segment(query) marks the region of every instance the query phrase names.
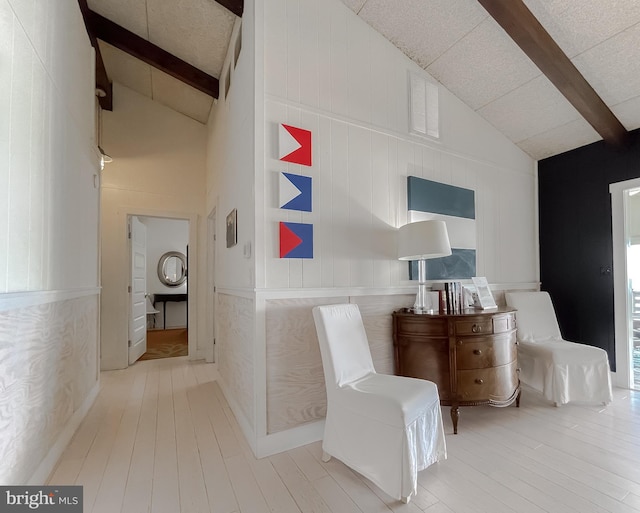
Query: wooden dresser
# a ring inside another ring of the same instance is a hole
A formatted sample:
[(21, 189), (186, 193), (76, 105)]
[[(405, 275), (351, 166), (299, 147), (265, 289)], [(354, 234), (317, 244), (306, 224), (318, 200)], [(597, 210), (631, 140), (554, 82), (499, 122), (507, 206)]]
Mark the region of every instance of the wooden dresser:
[(415, 314), (405, 309), (393, 313), (393, 335), (395, 359), (395, 371), (397, 375), (427, 379), (437, 384), (442, 405), (451, 406), (451, 417), (456, 434), (460, 407), (487, 404), (495, 406), (507, 406), (515, 402), (519, 407), (520, 391), (517, 364), (515, 311), (507, 307), (489, 310), (467, 310), (458, 314)]

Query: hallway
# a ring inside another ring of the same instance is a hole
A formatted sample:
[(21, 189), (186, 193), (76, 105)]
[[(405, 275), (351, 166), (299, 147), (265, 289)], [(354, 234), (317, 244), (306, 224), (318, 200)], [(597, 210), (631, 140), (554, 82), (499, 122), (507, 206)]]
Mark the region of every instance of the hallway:
[[(139, 362), (125, 370), (101, 372), (101, 392), (64, 454), (50, 480), (50, 484), (80, 484), (84, 486), (84, 512), (148, 511), (174, 513), (181, 511), (236, 511), (237, 507), (230, 478), (249, 474), (241, 445), (234, 433), (239, 433), (221, 392), (214, 380), (214, 366), (201, 362), (191, 363), (184, 357)], [(237, 473), (227, 472), (223, 458), (230, 468), (237, 467)], [(216, 503), (207, 505), (207, 491)]]

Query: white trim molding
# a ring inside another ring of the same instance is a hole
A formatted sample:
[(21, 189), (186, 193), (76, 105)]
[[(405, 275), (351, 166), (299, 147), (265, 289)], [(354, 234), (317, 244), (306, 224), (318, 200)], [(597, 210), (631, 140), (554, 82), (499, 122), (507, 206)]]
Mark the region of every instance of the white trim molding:
[(89, 287), (87, 288), (62, 290), (40, 291), (30, 291), (0, 294), (0, 312), (8, 311), (22, 308), (52, 303), (100, 294), (101, 287)]

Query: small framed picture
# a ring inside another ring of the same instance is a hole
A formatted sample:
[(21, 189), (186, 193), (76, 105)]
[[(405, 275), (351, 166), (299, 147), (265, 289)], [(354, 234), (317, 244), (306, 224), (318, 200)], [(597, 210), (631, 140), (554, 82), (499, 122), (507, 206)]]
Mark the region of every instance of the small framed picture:
[[(482, 309), (486, 309), (497, 308), (497, 305), (489, 287), (486, 277), (473, 277), (472, 280), (473, 284), (475, 285), (477, 297), (477, 302), (474, 306), (478, 307)], [(476, 299), (474, 296), (474, 300)]]
[(229, 248), (235, 246), (237, 243), (237, 209), (234, 208), (226, 217), (226, 247)]

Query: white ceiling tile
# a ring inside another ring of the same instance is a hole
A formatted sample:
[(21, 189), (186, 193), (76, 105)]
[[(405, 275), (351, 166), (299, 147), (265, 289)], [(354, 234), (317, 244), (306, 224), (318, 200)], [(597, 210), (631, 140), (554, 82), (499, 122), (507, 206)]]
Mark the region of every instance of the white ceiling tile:
[(527, 6), (567, 55), (573, 57), (605, 41), (614, 35), (640, 22), (640, 0), (524, 0)]
[(488, 15), (478, 2), (467, 0), (401, 0), (367, 0), (358, 15), (393, 43), (410, 58), (425, 68), (466, 34), (485, 19)]
[(585, 78), (608, 105), (614, 105), (636, 96), (640, 91), (640, 60), (637, 53), (640, 49), (640, 24), (637, 24), (574, 58), (573, 62)]
[(561, 153), (601, 140), (601, 138), (589, 124), (582, 119), (579, 119), (555, 128), (522, 141), (518, 143), (519, 147), (533, 158), (538, 160), (552, 156)]
[(478, 111), (481, 115), (513, 141), (517, 143), (523, 140), (565, 124), (579, 118), (579, 114), (573, 107), (549, 81), (544, 75), (540, 76), (496, 100), (490, 103)]
[(146, 5), (146, 0), (88, 0), (87, 2), (90, 9), (143, 38), (148, 40)]
[(472, 108), (476, 110), (541, 74), (540, 70), (531, 62), (498, 25), (493, 19), (488, 18), (456, 43), (427, 68), (428, 72)]
[(356, 13), (358, 13), (366, 1), (367, 0), (341, 0), (346, 6)]
[[(476, 0), (340, 0), (406, 54), (534, 158), (543, 158), (601, 139), (596, 133), (495, 23)], [(640, 47), (640, 0), (524, 0), (530, 9), (605, 101), (628, 130), (640, 128), (640, 63), (635, 54)], [(88, 7), (213, 76), (219, 78), (236, 16), (212, 0), (88, 0)], [(110, 78), (198, 121), (206, 123), (213, 99), (116, 49), (101, 42), (100, 46)]]
[(616, 105), (612, 106), (611, 109), (614, 114), (624, 126), (628, 130), (632, 130), (640, 128), (640, 96), (635, 96), (635, 97)]
[(235, 15), (213, 0), (147, 0), (147, 5), (149, 24), (149, 40), (167, 51), (217, 78), (220, 76), (235, 19)]
[(164, 105), (204, 124), (206, 124), (213, 101), (212, 97), (186, 84), (155, 68), (152, 69), (153, 99)]
[(99, 41), (99, 46), (106, 70), (110, 80), (116, 81), (148, 97), (152, 96), (151, 79), (151, 67), (145, 63), (126, 53), (102, 41)]

